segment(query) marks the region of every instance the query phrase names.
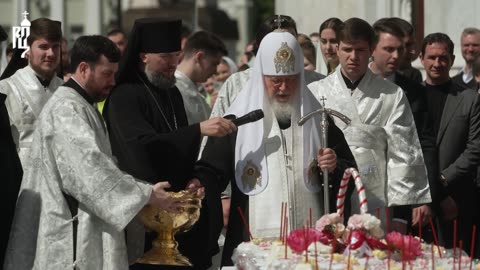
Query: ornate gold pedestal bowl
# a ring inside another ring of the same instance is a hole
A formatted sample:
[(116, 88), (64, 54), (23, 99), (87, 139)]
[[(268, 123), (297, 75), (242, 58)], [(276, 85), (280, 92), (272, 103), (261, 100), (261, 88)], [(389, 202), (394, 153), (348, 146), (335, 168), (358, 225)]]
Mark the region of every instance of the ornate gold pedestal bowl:
[(189, 260), (179, 252), (177, 248), (178, 244), (174, 237), (177, 232), (187, 232), (198, 220), (200, 215), (201, 199), (203, 199), (190, 191), (181, 191), (179, 192), (169, 192), (170, 195), (178, 198), (184, 196), (186, 205), (182, 207), (179, 213), (173, 213), (151, 206), (146, 206), (140, 211), (139, 216), (142, 223), (149, 229), (158, 233), (157, 237), (152, 244), (153, 248), (136, 261), (137, 263), (163, 265), (188, 266), (192, 266)]

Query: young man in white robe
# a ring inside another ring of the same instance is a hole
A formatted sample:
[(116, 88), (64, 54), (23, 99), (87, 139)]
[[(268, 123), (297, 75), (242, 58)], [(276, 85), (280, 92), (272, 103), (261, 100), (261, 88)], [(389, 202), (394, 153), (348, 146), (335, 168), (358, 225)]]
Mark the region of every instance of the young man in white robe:
[(5, 102), (10, 118), (10, 125), (12, 133), (22, 165), (25, 166), (35, 127), (42, 108), (58, 87), (63, 84), (63, 80), (57, 77), (55, 72), (60, 62), (62, 32), (60, 23), (46, 18), (39, 18), (31, 22), (30, 34), (27, 39), (27, 43), (30, 48), (27, 53), (28, 59), (28, 65), (18, 70), (9, 78), (0, 81), (0, 92), (8, 96)]
[[(348, 125), (337, 121), (338, 125), (343, 131), (355, 158), (364, 183), (368, 201), (369, 212), (373, 214), (379, 209), (383, 221), (385, 221), (386, 207), (409, 205), (423, 205), (413, 209), (412, 218), (415, 222), (419, 216), (426, 217), (425, 211), (430, 209), (423, 204), (431, 202), (430, 192), (425, 164), (413, 118), (408, 101), (401, 88), (387, 80), (373, 74), (368, 67), (369, 58), (372, 54), (374, 38), (375, 34), (371, 26), (363, 20), (356, 18), (352, 18), (344, 22), (338, 34), (339, 46), (338, 53), (340, 64), (336, 71), (326, 78), (308, 86), (318, 100), (326, 97), (326, 107), (339, 111), (350, 118), (352, 122)], [(354, 206), (359, 200), (352, 197), (352, 209), (358, 211), (358, 207)], [(390, 213), (388, 218), (392, 218), (395, 213)], [(391, 226), (400, 226), (397, 222)], [(400, 227), (405, 230), (406, 225)]]
[(199, 31), (190, 36), (187, 41), (183, 50), (184, 56), (182, 60), (175, 71), (176, 85), (182, 96), (189, 125), (195, 124), (209, 119), (211, 111), (210, 107), (207, 103), (204, 96), (199, 92), (197, 84), (206, 82), (212, 75), (216, 73), (217, 67), (223, 56), (227, 54), (227, 50), (222, 40), (212, 33), (204, 31)]
[(94, 103), (105, 99), (115, 84), (114, 76), (118, 68), (120, 53), (114, 43), (102, 36), (86, 36), (78, 38), (71, 52), (72, 67), (76, 69), (70, 80), (55, 93), (47, 103), (38, 120), (38, 126), (33, 136), (32, 149), (26, 168), (18, 200), (4, 268), (8, 270), (27, 269), (98, 269), (109, 270), (128, 269), (127, 249), (123, 229), (147, 203), (151, 205), (173, 212), (181, 205), (179, 201), (168, 196), (164, 189), (170, 186), (166, 181), (153, 185), (134, 178), (118, 169), (111, 152), (109, 137), (102, 118)]

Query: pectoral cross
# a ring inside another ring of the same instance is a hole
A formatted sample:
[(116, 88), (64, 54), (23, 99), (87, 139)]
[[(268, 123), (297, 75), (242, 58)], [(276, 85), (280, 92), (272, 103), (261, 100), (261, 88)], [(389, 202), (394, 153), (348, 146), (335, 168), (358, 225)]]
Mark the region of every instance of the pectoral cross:
[(284, 133), (285, 131), (282, 130), (280, 131), (283, 143), (283, 151), (285, 163), (286, 167), (291, 167), (289, 159), (290, 159), (290, 156), (288, 152), (287, 143), (287, 138)]
[(325, 107), (325, 103), (326, 99), (325, 96), (322, 96), (320, 99), (322, 107)]

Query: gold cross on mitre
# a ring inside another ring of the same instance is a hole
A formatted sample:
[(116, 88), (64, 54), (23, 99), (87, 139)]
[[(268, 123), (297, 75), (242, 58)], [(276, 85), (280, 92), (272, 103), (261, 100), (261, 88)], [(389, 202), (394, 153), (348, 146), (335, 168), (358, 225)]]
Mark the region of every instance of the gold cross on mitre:
[(277, 15), (277, 18), (274, 19), (274, 23), (276, 23), (277, 29), (277, 30), (282, 28), (282, 22), (285, 22), (285, 19), (280, 16), (282, 15)]
[(293, 49), (288, 46), (287, 42), (282, 42), (281, 46), (277, 51), (274, 58), (274, 62), (277, 75), (280, 71), (284, 73), (289, 73), (294, 71), (295, 69), (295, 57)]

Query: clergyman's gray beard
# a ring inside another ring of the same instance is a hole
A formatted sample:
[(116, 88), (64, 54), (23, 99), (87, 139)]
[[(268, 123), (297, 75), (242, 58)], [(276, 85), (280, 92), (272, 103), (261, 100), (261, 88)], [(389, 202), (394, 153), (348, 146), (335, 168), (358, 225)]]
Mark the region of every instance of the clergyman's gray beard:
[(282, 103), (275, 101), (277, 100), (272, 100), (271, 104), (272, 108), (273, 111), (280, 125), (281, 124), (286, 125), (290, 124), (292, 112), (293, 112), (293, 107), (291, 103)]
[(170, 88), (174, 86), (176, 82), (176, 78), (173, 74), (171, 77), (165, 75), (161, 73), (156, 74), (152, 72), (150, 72), (146, 67), (145, 72), (146, 76), (149, 81), (155, 86), (161, 89), (163, 89)]

